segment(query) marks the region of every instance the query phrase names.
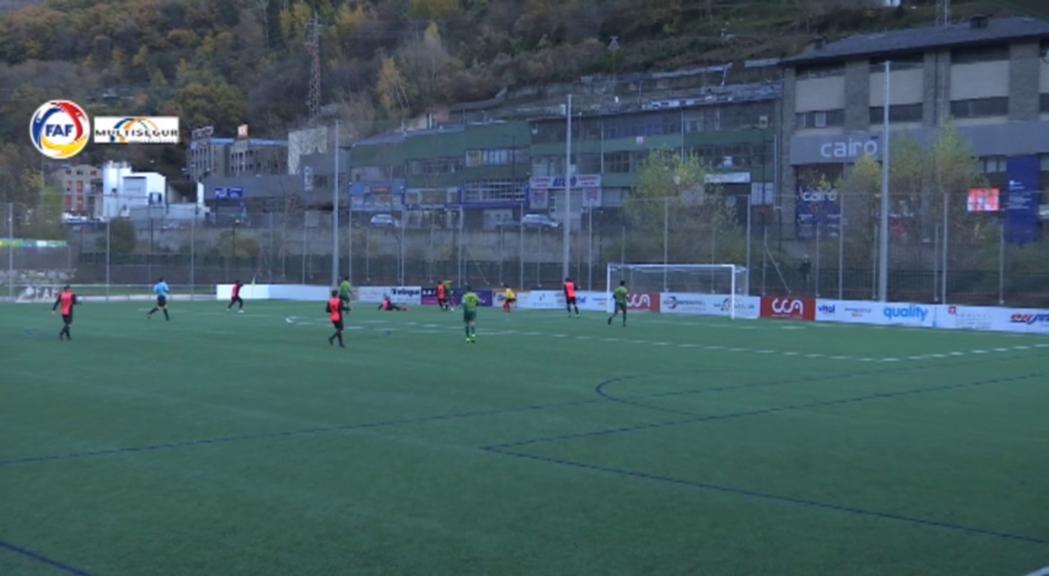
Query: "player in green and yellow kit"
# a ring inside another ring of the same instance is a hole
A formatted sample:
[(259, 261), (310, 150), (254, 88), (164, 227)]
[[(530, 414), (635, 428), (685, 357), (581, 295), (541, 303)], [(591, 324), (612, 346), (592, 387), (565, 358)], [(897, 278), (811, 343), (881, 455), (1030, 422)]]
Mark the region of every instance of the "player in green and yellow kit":
[(466, 293), (462, 296), (461, 301), (467, 343), (476, 343), (476, 328), (475, 326), (478, 307), (481, 301), (477, 294), (473, 291), (471, 287), (467, 286)]
[(622, 311), (622, 321), (624, 328), (626, 324), (627, 308), (628, 290), (625, 285), (625, 281), (621, 280), (619, 286), (614, 290), (613, 294), (614, 306), (615, 306), (613, 315), (608, 318), (608, 324), (611, 325), (613, 319)]

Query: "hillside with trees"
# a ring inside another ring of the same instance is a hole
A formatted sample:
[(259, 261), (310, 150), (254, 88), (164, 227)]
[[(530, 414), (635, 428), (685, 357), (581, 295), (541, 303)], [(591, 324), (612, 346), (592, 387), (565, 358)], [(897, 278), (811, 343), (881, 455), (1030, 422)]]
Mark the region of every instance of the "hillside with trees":
[[(7, 0), (0, 14), (0, 195), (21, 201), (32, 199), (34, 189), (25, 175), (40, 166), (29, 145), (25, 125), (33, 109), (48, 98), (67, 97), (88, 105), (94, 114), (169, 114), (181, 116), (185, 129), (213, 124), (219, 133), (230, 134), (239, 123), (250, 123), (253, 134), (278, 137), (306, 121), (310, 63), (305, 40), (310, 21), (316, 16), (321, 24), (321, 102), (340, 113), (354, 138), (398, 126), (404, 119), (449, 103), (489, 98), (502, 89), (570, 80), (586, 74), (652, 70), (788, 55), (820, 36), (834, 37), (861, 31), (909, 26), (932, 22), (934, 1), (910, 2), (898, 9), (877, 9), (877, 0), (111, 0), (50, 0), (43, 2)], [(1045, 15), (1049, 7), (1032, 1), (955, 0), (955, 17), (976, 13)], [(161, 157), (129, 158), (134, 162), (149, 160), (174, 178), (183, 164), (180, 149), (166, 148)], [(86, 159), (95, 163), (123, 150), (94, 148)], [(613, 37), (620, 50), (607, 49)], [(131, 154), (156, 154), (139, 148)]]

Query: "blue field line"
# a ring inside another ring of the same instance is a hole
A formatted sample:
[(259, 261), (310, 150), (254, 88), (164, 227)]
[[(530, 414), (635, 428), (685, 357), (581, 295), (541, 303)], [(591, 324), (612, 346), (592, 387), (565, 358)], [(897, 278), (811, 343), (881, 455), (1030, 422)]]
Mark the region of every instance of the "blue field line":
[(17, 555), (25, 557), (40, 563), (44, 563), (65, 573), (77, 576), (92, 576), (86, 570), (63, 563), (50, 558), (45, 555), (35, 551), (0, 540), (0, 549), (8, 551)]
[(540, 411), (556, 407), (567, 407), (603, 403), (603, 399), (594, 399), (547, 404), (540, 404), (488, 410), (481, 410), (343, 425), (308, 428), (294, 430), (235, 435), (162, 443), (133, 447), (117, 448), (0, 460), (0, 467), (132, 454), (201, 446), (226, 444), (244, 441), (273, 439), (388, 427), (416, 424), (535, 411)]
[(641, 472), (517, 452), (497, 447), (488, 447), (484, 449), (495, 454), (585, 470), (703, 490), (786, 504), (831, 511), (922, 526), (937, 528), (1013, 541), (1042, 545), (1049, 545), (1049, 540), (1020, 534), (1016, 534), (900, 514), (865, 509), (857, 507), (764, 492), (740, 487), (688, 480)]
[[(939, 364), (931, 363), (924, 365), (902, 365), (891, 370), (882, 369), (826, 374), (808, 377), (799, 377), (679, 391), (665, 392), (619, 397), (612, 397), (603, 392), (603, 387), (608, 384), (645, 377), (695, 373), (695, 370), (642, 374), (638, 373), (624, 375), (604, 381), (598, 385), (600, 397), (592, 399), (472, 411), (378, 421), (367, 423), (348, 424), (283, 431), (221, 436), (217, 437), (160, 443), (142, 446), (94, 450), (0, 460), (0, 468), (11, 466), (143, 453), (246, 441), (274, 439), (398, 426), (509, 414), (604, 403), (610, 400), (654, 410), (665, 410), (635, 402), (642, 399), (782, 385), (859, 377), (877, 374), (894, 374), (943, 367)], [(706, 418), (692, 413), (683, 412), (678, 415), (690, 416), (686, 420), (642, 425), (642, 429), (687, 423)], [(1009, 360), (1013, 356), (1001, 356), (996, 358), (951, 363), (952, 367), (967, 364), (986, 364), (992, 362)], [(637, 427), (615, 430), (629, 431)], [(580, 433), (584, 436), (595, 433)]]
[(1046, 372), (1035, 372), (1015, 376), (994, 378), (972, 382), (964, 382), (932, 387), (924, 387), (892, 392), (883, 392), (832, 400), (828, 400), (711, 415), (697, 415), (693, 417), (676, 420), (643, 424), (537, 438), (486, 446), (481, 448), (497, 450), (544, 443), (554, 443), (583, 438), (599, 437), (625, 433), (659, 429), (690, 424), (733, 419), (792, 411), (851, 404), (883, 399), (890, 399), (946, 391), (1015, 382), (1046, 377)]

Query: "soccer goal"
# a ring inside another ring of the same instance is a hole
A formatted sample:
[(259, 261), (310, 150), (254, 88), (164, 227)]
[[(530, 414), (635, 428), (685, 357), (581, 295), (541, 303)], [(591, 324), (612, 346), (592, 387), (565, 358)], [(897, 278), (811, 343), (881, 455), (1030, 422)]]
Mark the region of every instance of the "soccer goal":
[(624, 280), (631, 294), (654, 293), (667, 293), (724, 296), (728, 301), (728, 315), (735, 319), (736, 311), (736, 297), (749, 294), (749, 276), (747, 268), (730, 264), (649, 264), (609, 263), (607, 267), (606, 284), (609, 311), (613, 310), (612, 291)]

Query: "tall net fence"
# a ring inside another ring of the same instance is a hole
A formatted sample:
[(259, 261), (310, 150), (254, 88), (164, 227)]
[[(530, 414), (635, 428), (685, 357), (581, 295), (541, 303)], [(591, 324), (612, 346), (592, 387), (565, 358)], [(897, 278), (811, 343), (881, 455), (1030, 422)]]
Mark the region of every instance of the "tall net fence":
[[(11, 299), (68, 282), (108, 293), (141, 292), (162, 276), (183, 294), (214, 295), (214, 284), (235, 282), (327, 284), (333, 281), (333, 265), (356, 285), (430, 285), (443, 280), (480, 287), (508, 285), (522, 289), (559, 289), (565, 273), (564, 225), (552, 219), (521, 219), (518, 207), (514, 219), (493, 223), (461, 210), (395, 210), (382, 219), (371, 213), (341, 211), (338, 232), (334, 233), (332, 212), (287, 202), (259, 211), (174, 217), (161, 207), (141, 217), (75, 224), (49, 221), (39, 211), (19, 204), (0, 204), (0, 298)], [(568, 273), (582, 289), (605, 291), (607, 264), (619, 262), (642, 264), (733, 264), (748, 272), (746, 287), (751, 295), (802, 295), (847, 299), (877, 298), (880, 218), (875, 195), (842, 194), (835, 214), (799, 215), (792, 206), (752, 205), (749, 194), (722, 193), (701, 205), (665, 199), (629, 201), (626, 206), (585, 207), (572, 219), (568, 241)], [(889, 219), (888, 288), (891, 301), (1049, 307), (1049, 237), (1021, 244), (1010, 243), (1006, 213), (967, 213), (963, 196), (935, 202), (922, 212), (893, 211)]]

